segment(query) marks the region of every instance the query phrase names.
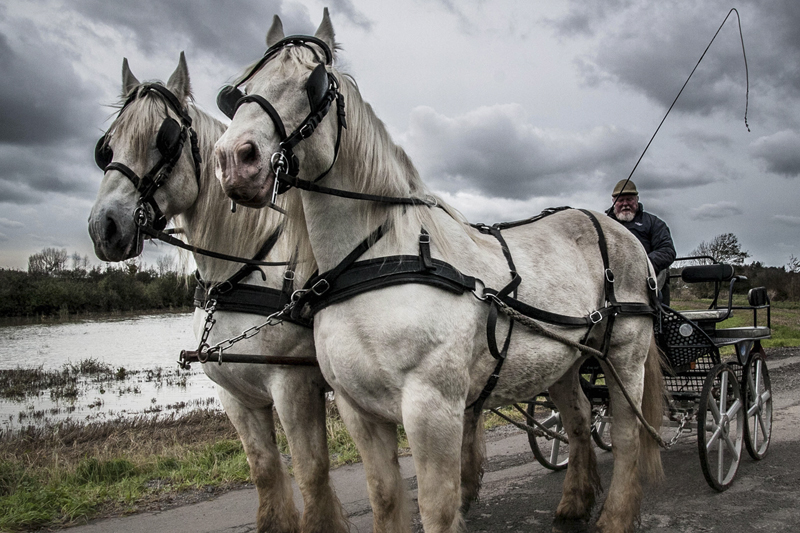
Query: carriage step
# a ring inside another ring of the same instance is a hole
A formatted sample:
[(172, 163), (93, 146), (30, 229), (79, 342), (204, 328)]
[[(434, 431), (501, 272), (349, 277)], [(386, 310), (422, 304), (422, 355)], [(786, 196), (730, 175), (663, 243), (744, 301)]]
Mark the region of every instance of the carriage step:
[(739, 327), (719, 329), (714, 332), (714, 336), (717, 338), (732, 339), (748, 339), (765, 338), (771, 336), (771, 330), (767, 327), (762, 326), (760, 327)]

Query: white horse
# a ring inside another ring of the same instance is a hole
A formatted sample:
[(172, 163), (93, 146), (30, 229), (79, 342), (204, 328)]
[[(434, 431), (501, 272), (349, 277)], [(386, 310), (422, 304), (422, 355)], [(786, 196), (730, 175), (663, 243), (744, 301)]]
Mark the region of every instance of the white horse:
[[(324, 394), (328, 388), (317, 366), (292, 366), (261, 364), (203, 364), (204, 371), (218, 386), (219, 398), (242, 440), (259, 498), (257, 524), (259, 532), (343, 532), (349, 530), (342, 509), (329, 481), (329, 458), (327, 449)], [(140, 84), (124, 59), (122, 71), (122, 109), (98, 148), (107, 158), (125, 166), (140, 178), (159, 164), (170, 129), (165, 123), (183, 121), (163, 91), (152, 88), (156, 84), (172, 93), (183, 111), (190, 115), (192, 128), (197, 132), (199, 153), (203, 161), (196, 176), (190, 139), (186, 138), (173, 168), (152, 197), (167, 220), (173, 218), (189, 243), (198, 247), (249, 259), (253, 257), (281, 223), (282, 216), (271, 210), (238, 209), (234, 214), (228, 212), (230, 204), (213, 176), (213, 144), (225, 130), (224, 125), (193, 105), (187, 66), (182, 52), (179, 64), (165, 86), (160, 83)], [(97, 256), (104, 261), (122, 261), (142, 252), (133, 215), (140, 202), (140, 193), (121, 167), (113, 165), (107, 168), (88, 222)], [(291, 358), (315, 357), (312, 330), (285, 322), (236, 345), (236, 353), (279, 355)], [(208, 345), (233, 336), (264, 322), (264, 317), (247, 313), (217, 310)], [(294, 475), (305, 501), (302, 521), (293, 501), (291, 482), (276, 445), (274, 407), (285, 430), (293, 458)], [(211, 286), (225, 280), (241, 268), (240, 264), (194, 254), (200, 275)], [(249, 285), (282, 288), (286, 267), (267, 266), (250, 274), (242, 281)], [(280, 237), (265, 261), (286, 261), (294, 250), (285, 237)], [(206, 312), (196, 309), (193, 326), (199, 339), (205, 323)], [(173, 141), (177, 125), (172, 126)]]
[[(396, 457), (396, 424), (404, 424), (416, 466), (420, 515), (426, 532), (461, 531), (462, 426), (497, 364), (488, 347), (486, 328), (489, 305), (467, 291), (460, 294), (421, 283), (406, 283), (360, 293), (323, 308), (315, 315), (314, 335), (322, 373), (334, 390), (339, 408), (364, 460), (376, 532), (406, 532), (411, 528)], [(420, 257), (421, 228), (428, 231), (432, 256), (498, 290), (510, 282), (509, 267), (497, 240), (470, 227), (439, 199), (437, 208), (351, 199), (317, 190), (284, 197), (289, 233), (302, 254), (311, 254), (323, 273), (332, 270), (381, 224), (387, 233), (358, 258), (362, 260), (400, 255)], [(334, 68), (331, 61), (324, 68), (335, 77), (346, 104), (346, 130), (340, 131), (341, 116), (330, 111), (311, 135), (294, 146), (301, 180), (332, 189), (380, 196), (432, 198), (405, 152), (391, 140), (384, 126), (361, 97), (354, 81)], [(500, 379), (484, 406), (495, 407), (529, 399), (548, 388), (562, 415), (570, 443), (570, 459), (556, 520), (588, 520), (599, 486), (590, 434), (590, 406), (579, 388), (577, 369), (585, 356), (577, 349), (516, 324)], [(586, 213), (568, 210), (502, 232), (522, 280), (517, 292), (520, 300), (551, 312), (580, 317), (603, 307), (606, 296), (598, 233)], [(242, 102), (227, 132), (217, 141), (217, 175), (229, 197), (256, 208), (267, 204), (277, 174), (288, 169), (284, 139), (274, 118), (251, 98)], [(311, 101), (306, 95), (325, 56), (337, 49), (327, 9), (314, 38), (286, 43), (278, 17), (267, 34), (267, 44), (279, 46), (239, 78), (249, 95), (258, 95), (271, 104), (288, 131), (304, 123)], [(612, 482), (596, 527), (600, 532), (632, 532), (639, 512), (641, 497), (640, 474), (661, 475), (660, 450), (644, 432), (616, 382), (608, 382), (614, 409), (613, 440), (614, 466)], [(660, 425), (663, 389), (651, 315), (619, 315), (608, 343), (608, 355), (633, 401), (656, 428)], [(617, 301), (648, 304), (649, 261), (632, 233), (606, 216), (596, 215), (605, 237)], [(577, 342), (589, 328), (548, 327)], [(587, 340), (590, 346), (601, 346), (605, 319)], [(502, 318), (498, 337), (501, 341), (509, 325)], [(654, 386), (645, 386), (645, 375), (653, 379)]]

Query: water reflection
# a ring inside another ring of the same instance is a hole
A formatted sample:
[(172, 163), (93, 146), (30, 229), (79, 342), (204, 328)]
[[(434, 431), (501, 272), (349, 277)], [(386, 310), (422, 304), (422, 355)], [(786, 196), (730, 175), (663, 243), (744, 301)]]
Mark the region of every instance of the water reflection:
[(31, 389), (26, 395), (0, 398), (0, 423), (5, 430), (70, 418), (74, 420), (104, 420), (118, 417), (174, 412), (198, 406), (220, 408), (215, 386), (196, 364), (190, 371), (179, 370), (176, 362), (180, 350), (197, 347), (192, 330), (192, 313), (142, 315), (133, 317), (84, 320), (62, 323), (22, 325), (0, 327), (0, 369), (41, 369), (45, 372), (67, 372), (88, 359), (113, 370), (100, 382), (96, 375), (80, 373), (73, 391), (63, 394), (49, 388), (38, 390)]

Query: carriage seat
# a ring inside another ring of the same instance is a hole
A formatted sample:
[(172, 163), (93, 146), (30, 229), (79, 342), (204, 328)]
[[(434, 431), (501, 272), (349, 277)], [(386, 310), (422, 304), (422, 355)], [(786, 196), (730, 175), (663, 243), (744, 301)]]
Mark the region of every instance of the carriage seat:
[(731, 280), (734, 276), (734, 270), (732, 266), (728, 264), (713, 264), (709, 265), (695, 265), (684, 267), (681, 273), (681, 279), (685, 282), (689, 283), (712, 282), (721, 282)]
[(730, 317), (733, 316), (733, 312), (726, 308), (722, 309), (716, 309), (696, 310), (680, 311), (680, 314), (689, 320), (696, 322), (701, 321), (721, 321)]
[(713, 305), (708, 309), (684, 311), (679, 312), (687, 319), (696, 322), (710, 322), (714, 323), (719, 322), (731, 317), (733, 315), (730, 304), (725, 308), (716, 308), (717, 297), (721, 283), (741, 278), (734, 275), (734, 270), (732, 266), (728, 264), (711, 264), (709, 265), (692, 265), (683, 268), (680, 276), (683, 281), (687, 283), (704, 283), (712, 282), (716, 284), (716, 292)]

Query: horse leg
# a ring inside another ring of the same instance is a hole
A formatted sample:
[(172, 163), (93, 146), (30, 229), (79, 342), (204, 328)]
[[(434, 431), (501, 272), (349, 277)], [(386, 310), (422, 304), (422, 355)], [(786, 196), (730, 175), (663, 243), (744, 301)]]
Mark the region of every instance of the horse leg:
[(461, 501), (461, 441), (464, 425), (464, 405), (449, 399), (440, 391), (429, 385), (420, 384), (420, 386), (410, 385), (407, 389), (413, 391), (413, 398), (403, 398), (403, 422), (412, 451), (416, 470), (418, 486), (418, 501), (425, 533), (456, 533), (463, 530), (464, 524), (460, 509)]
[(257, 513), (257, 532), (262, 533), (299, 533), (299, 515), (293, 501), (293, 493), (289, 476), (282, 462), (276, 442), (274, 419), (271, 406), (258, 409), (252, 409), (245, 406), (224, 389), (219, 387), (219, 396), (226, 413), (236, 429), (244, 446), (250, 468), (250, 475), (257, 489), (259, 501)]
[(378, 423), (363, 417), (343, 393), (335, 393), (335, 399), (341, 416), (362, 457), (368, 488), (369, 497), (373, 513), (373, 533), (408, 533), (411, 528), (405, 484), (400, 473), (397, 450), (397, 425), (390, 423)]
[(325, 422), (326, 410), (324, 392), (313, 380), (301, 375), (298, 379), (286, 379), (282, 381), (282, 386), (274, 397), (277, 412), (288, 439), (291, 452), (294, 476), (304, 500), (304, 509), (301, 524), (301, 531), (305, 533), (343, 533), (348, 531), (348, 526), (340, 503), (330, 482), (329, 473), (329, 457)]
[(551, 398), (558, 408), (569, 442), (569, 460), (563, 487), (562, 498), (556, 510), (556, 520), (588, 520), (595, 502), (596, 495), (603, 490), (597, 468), (596, 457), (591, 440), (591, 406), (580, 386), (578, 370), (580, 363), (579, 362), (548, 389)]
[[(620, 389), (620, 385), (612, 378), (606, 379), (614, 408), (614, 418), (611, 431), (613, 444), (614, 464), (612, 479), (608, 494), (596, 526), (598, 531), (607, 533), (616, 532), (626, 533), (634, 531), (635, 524), (638, 519), (642, 495), (640, 479), (640, 465), (646, 473), (656, 476), (661, 472), (660, 451), (657, 446), (641, 446), (641, 425)], [(618, 355), (610, 358), (620, 376), (622, 385), (637, 405), (641, 405), (649, 423), (658, 430), (663, 414), (663, 382), (660, 378), (661, 371), (658, 351), (652, 338), (646, 364), (642, 365), (639, 355)], [(650, 390), (644, 391), (645, 383)], [(640, 457), (640, 450), (644, 452)]]
[(484, 418), (482, 410), (477, 416), (472, 409), (468, 409), (465, 413), (463, 427), (461, 461), (461, 514), (467, 514), (472, 502), (477, 500), (483, 474), (483, 466), (486, 450), (485, 445)]

